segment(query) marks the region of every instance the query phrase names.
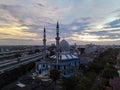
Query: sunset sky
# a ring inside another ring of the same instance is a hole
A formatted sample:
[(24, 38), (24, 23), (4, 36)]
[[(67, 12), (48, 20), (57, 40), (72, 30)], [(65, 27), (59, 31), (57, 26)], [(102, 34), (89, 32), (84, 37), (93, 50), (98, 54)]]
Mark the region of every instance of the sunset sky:
[(63, 37), (65, 39), (71, 44), (77, 43), (78, 44), (86, 44), (90, 43), (101, 44), (116, 44), (120, 45), (120, 0), (0, 0), (0, 45), (42, 45), (43, 30), (44, 26), (46, 27), (47, 37), (47, 43), (50, 44), (54, 42), (55, 42), (56, 24), (57, 21), (59, 21), (60, 27), (60, 36), (62, 41)]

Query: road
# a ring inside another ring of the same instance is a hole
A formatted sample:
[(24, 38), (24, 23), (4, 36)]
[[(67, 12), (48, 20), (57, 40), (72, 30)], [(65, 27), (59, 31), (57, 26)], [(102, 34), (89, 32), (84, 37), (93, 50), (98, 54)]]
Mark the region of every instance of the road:
[(42, 58), (42, 54), (40, 53), (36, 53), (38, 54), (30, 55), (23, 57), (19, 58), (19, 60), (18, 62), (18, 58), (9, 60), (5, 60), (4, 62), (0, 62), (0, 73), (5, 73), (3, 72), (8, 71), (20, 66), (20, 65), (27, 64), (31, 62), (33, 62), (37, 60)]

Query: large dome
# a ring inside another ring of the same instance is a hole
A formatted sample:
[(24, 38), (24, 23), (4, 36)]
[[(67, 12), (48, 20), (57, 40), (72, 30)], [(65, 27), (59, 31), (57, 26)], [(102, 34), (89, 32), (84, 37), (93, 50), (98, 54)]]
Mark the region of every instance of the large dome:
[[(78, 57), (70, 53), (70, 47), (69, 43), (65, 40), (63, 39), (60, 43), (60, 50), (63, 51), (59, 54), (60, 56), (60, 60), (75, 60), (73, 59), (77, 60), (78, 58)], [(56, 59), (56, 55), (54, 55), (50, 57), (53, 59)]]
[(69, 52), (70, 51), (70, 47), (68, 42), (67, 41), (63, 39), (60, 43), (60, 48), (62, 52)]

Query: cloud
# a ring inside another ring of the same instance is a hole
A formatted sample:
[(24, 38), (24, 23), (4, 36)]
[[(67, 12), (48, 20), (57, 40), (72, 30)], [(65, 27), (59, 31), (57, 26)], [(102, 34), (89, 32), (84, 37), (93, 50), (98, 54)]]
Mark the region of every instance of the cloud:
[(117, 0), (115, 3), (114, 0), (105, 0), (107, 1), (101, 0), (97, 0), (99, 1), (93, 0), (75, 0), (77, 1), (71, 0), (55, 0), (57, 1), (51, 0), (4, 0), (0, 0), (0, 14), (1, 12), (0, 21), (0, 44), (2, 43), (9, 44), (10, 42), (11, 41), (15, 43), (15, 44), (19, 43), (24, 44), (24, 42), (31, 42), (27, 44), (37, 44), (42, 43), (43, 29), (43, 27), (46, 27), (47, 33), (47, 42), (50, 43), (55, 41), (56, 27), (56, 22), (60, 20), (60, 34), (61, 38), (65, 38), (71, 42), (71, 43), (75, 41), (78, 43), (84, 42), (83, 43), (93, 42), (97, 44), (98, 43), (105, 43), (102, 41), (106, 41), (106, 43), (113, 44), (115, 43), (120, 44), (118, 41), (120, 40), (120, 31), (119, 33), (120, 27), (120, 20), (119, 15), (120, 17), (119, 4), (119, 0)]

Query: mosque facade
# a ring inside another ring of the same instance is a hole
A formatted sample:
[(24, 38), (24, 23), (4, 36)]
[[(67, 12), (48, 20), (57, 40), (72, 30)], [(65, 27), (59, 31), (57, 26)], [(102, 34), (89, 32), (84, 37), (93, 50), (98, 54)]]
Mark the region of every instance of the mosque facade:
[(73, 75), (74, 75), (75, 71), (80, 69), (80, 60), (77, 56), (72, 54), (70, 51), (70, 47), (69, 43), (65, 40), (63, 39), (62, 41), (58, 41), (60, 40), (59, 33), (59, 24), (57, 21), (56, 34), (56, 54), (50, 57), (50, 59), (46, 59), (45, 57), (46, 51), (46, 31), (44, 27), (43, 44), (44, 50), (43, 55), (44, 53), (43, 58), (44, 56), (43, 61), (42, 59), (39, 63), (38, 61), (36, 65), (37, 66), (36, 69), (37, 67), (37, 72), (39, 72), (39, 74), (43, 76), (48, 74), (51, 72), (49, 71), (55, 69), (59, 70), (62, 77), (69, 77)]

